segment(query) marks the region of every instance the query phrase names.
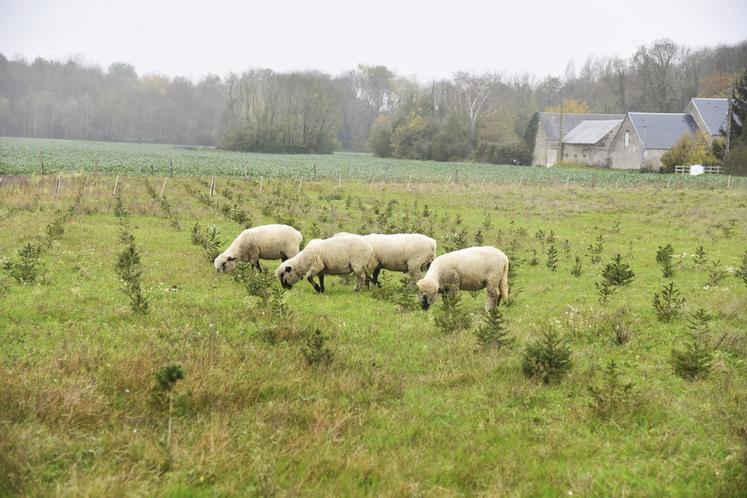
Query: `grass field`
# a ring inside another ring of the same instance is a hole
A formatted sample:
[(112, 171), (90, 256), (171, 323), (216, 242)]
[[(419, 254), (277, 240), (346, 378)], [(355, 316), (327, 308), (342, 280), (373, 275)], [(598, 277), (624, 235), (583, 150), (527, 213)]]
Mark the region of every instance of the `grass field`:
[[(209, 177), (174, 177), (164, 182), (164, 177), (122, 176), (117, 186), (140, 257), (149, 314), (133, 314), (114, 267), (124, 247), (113, 195), (114, 176), (70, 175), (39, 177), (0, 184), (0, 258), (19, 263), (18, 251), (30, 242), (40, 247), (38, 280), (21, 285), (7, 271), (0, 273), (0, 495), (66, 496), (747, 496), (747, 285), (737, 276), (747, 244), (747, 191), (741, 181), (728, 189), (724, 178), (678, 179), (666, 189), (666, 176), (628, 174), (646, 181), (617, 185), (603, 172), (578, 172), (601, 180), (565, 184), (566, 173), (520, 168), (530, 174), (557, 175), (557, 181), (498, 181), (482, 184), (480, 165), (454, 182), (432, 181), (375, 183), (347, 178), (338, 190), (337, 178), (299, 181), (271, 168), (272, 161), (284, 161), (301, 171), (316, 160), (320, 171), (335, 170), (342, 156), (290, 157), (236, 155), (234, 167), (245, 157), (263, 161), (267, 178), (217, 177), (217, 195), (209, 197)], [(352, 292), (352, 282), (331, 276), (322, 296), (303, 281), (282, 296), (288, 310), (281, 319), (229, 275), (216, 273), (202, 248), (192, 243), (191, 227), (216, 225), (223, 250), (245, 225), (280, 221), (294, 224), (308, 239), (341, 231), (421, 231), (439, 240), (439, 250), (474, 244), (477, 237), (506, 251), (512, 257), (511, 304), (502, 308), (514, 344), (500, 351), (479, 348), (474, 332), (483, 314), (484, 294), (461, 293), (468, 329), (446, 333), (434, 322), (443, 304), (439, 301), (427, 312), (402, 306), (399, 275), (385, 272), (384, 289)], [(572, 370), (557, 383), (546, 385), (521, 373), (524, 349), (550, 329), (561, 333), (572, 353)], [(701, 306), (714, 316), (705, 335), (713, 357), (709, 376), (691, 382), (675, 375), (669, 358), (688, 341), (688, 317)], [(601, 304), (595, 287), (605, 265), (618, 253), (636, 275)], [(160, 146), (114, 145), (108, 147), (106, 164), (123, 164), (143, 173), (143, 163), (127, 163), (134, 147), (162, 158), (174, 153), (178, 163), (199, 153)], [(170, 363), (181, 363), (186, 377), (174, 386), (170, 460), (165, 449), (169, 422), (168, 398), (157, 390), (155, 373)], [(651, 298), (671, 281), (686, 299), (682, 311), (668, 324), (657, 320)], [(5, 174), (33, 170), (28, 159), (7, 158), (8, 144), (24, 144), (22, 140), (0, 139)], [(319, 328), (333, 357), (330, 362), (309, 363), (310, 338)], [(43, 149), (58, 165), (75, 163), (51, 141), (28, 142), (24, 155)], [(627, 391), (604, 390), (604, 368), (615, 359)], [(656, 257), (657, 246), (674, 246), (674, 277), (664, 278)], [(399, 178), (427, 170), (419, 163), (388, 161)], [(600, 412), (589, 387), (607, 394), (609, 413)], [(558, 268), (553, 272), (545, 265), (550, 245), (558, 250)], [(708, 262), (697, 263), (692, 255), (702, 245)], [(582, 260), (581, 276), (570, 275), (577, 255)], [(601, 237), (600, 263), (590, 261)], [(355, 158), (364, 164), (386, 164), (370, 157)], [(205, 156), (227, 158), (235, 155), (210, 151)], [(78, 151), (90, 146), (75, 141), (69, 145)]]

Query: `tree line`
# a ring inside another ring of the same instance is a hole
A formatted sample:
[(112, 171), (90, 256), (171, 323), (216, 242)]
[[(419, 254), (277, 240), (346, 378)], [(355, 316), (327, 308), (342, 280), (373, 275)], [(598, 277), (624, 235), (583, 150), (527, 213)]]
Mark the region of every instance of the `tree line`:
[(373, 151), (376, 155), (420, 159), (451, 160), (468, 159), (485, 162), (526, 164), (530, 161), (538, 110), (557, 108), (561, 101), (581, 103), (576, 110), (603, 113), (622, 113), (630, 111), (682, 112), (692, 97), (727, 97), (733, 78), (747, 66), (747, 42), (693, 50), (668, 40), (660, 40), (641, 47), (629, 58), (590, 56), (581, 66), (569, 61), (563, 76), (536, 77), (528, 74), (458, 72), (450, 78), (425, 83), (397, 74), (385, 66), (361, 66), (336, 76), (316, 71), (277, 72), (267, 69), (255, 69), (221, 78), (210, 74), (195, 82), (185, 78), (137, 74), (131, 65), (119, 62), (105, 69), (72, 61), (8, 59), (0, 53), (0, 135), (75, 139), (208, 145), (248, 151), (296, 153), (327, 153), (336, 150)]

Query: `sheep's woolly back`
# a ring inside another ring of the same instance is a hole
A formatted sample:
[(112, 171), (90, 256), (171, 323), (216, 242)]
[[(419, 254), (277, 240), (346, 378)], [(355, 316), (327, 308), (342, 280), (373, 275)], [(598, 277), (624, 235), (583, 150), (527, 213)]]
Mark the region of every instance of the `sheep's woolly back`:
[[(373, 250), (381, 268), (396, 271), (415, 271), (428, 264), (435, 258), (436, 240), (421, 234), (374, 234), (360, 236), (370, 244)], [(334, 237), (357, 236), (342, 232), (334, 235)]]
[(368, 243), (359, 236), (341, 236), (322, 240), (316, 239), (309, 242), (305, 248), (294, 257), (281, 264), (275, 272), (278, 276), (289, 267), (294, 274), (300, 276), (313, 276), (323, 273), (333, 275), (343, 275), (351, 273), (364, 272), (370, 274), (376, 267), (377, 263), (372, 249)]
[(281, 259), (281, 257), (290, 258), (297, 254), (303, 237), (301, 233), (291, 226), (280, 224), (270, 224), (247, 229), (240, 233), (225, 252), (238, 259), (245, 259), (256, 251), (260, 259)]
[(425, 277), (437, 281), (440, 288), (451, 288), (469, 290), (479, 290), (486, 287), (497, 289), (505, 278), (508, 267), (508, 258), (502, 251), (490, 246), (483, 246), (464, 249), (444, 254), (435, 259)]

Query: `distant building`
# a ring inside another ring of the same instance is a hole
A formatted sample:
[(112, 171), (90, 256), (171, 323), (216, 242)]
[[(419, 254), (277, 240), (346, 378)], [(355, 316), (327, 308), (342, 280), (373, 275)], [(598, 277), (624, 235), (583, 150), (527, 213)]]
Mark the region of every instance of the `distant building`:
[(625, 118), (625, 114), (563, 114), (561, 124), (560, 113), (540, 112), (533, 156), (533, 164), (540, 165), (551, 166), (562, 159), (559, 158), (559, 147), (562, 125), (562, 132), (564, 136), (584, 121), (597, 121), (620, 120)]
[(699, 131), (705, 132), (712, 139), (721, 135), (721, 130), (725, 129), (728, 111), (728, 99), (693, 98), (683, 113), (657, 113), (631, 112), (627, 114), (563, 114), (562, 121), (559, 113), (540, 112), (532, 164), (550, 166), (561, 161), (620, 169), (649, 169), (658, 170), (661, 166), (661, 157), (668, 150), (684, 135), (693, 135)]
[(626, 117), (611, 144), (609, 150), (609, 167), (616, 169), (649, 169), (658, 170), (661, 165), (661, 157), (668, 150), (684, 135), (692, 135), (699, 129), (691, 114), (659, 113), (648, 113), (630, 112)]

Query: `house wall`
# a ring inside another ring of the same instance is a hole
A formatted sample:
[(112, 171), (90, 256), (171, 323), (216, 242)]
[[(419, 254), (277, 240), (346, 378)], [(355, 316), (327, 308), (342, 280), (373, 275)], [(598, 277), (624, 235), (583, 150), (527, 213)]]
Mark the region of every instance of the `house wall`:
[(646, 169), (650, 169), (656, 171), (660, 170), (661, 166), (662, 166), (661, 161), (662, 156), (667, 152), (667, 150), (657, 149), (648, 149), (644, 151), (643, 162), (643, 167)]
[[(612, 140), (609, 150), (609, 167), (613, 169), (640, 169), (643, 164), (643, 159), (644, 153), (643, 146), (629, 117), (626, 117)], [(629, 131), (629, 143), (626, 148), (624, 141), (625, 131)]]
[(542, 125), (540, 123), (538, 126), (533, 154), (532, 165), (546, 165), (547, 136)]

